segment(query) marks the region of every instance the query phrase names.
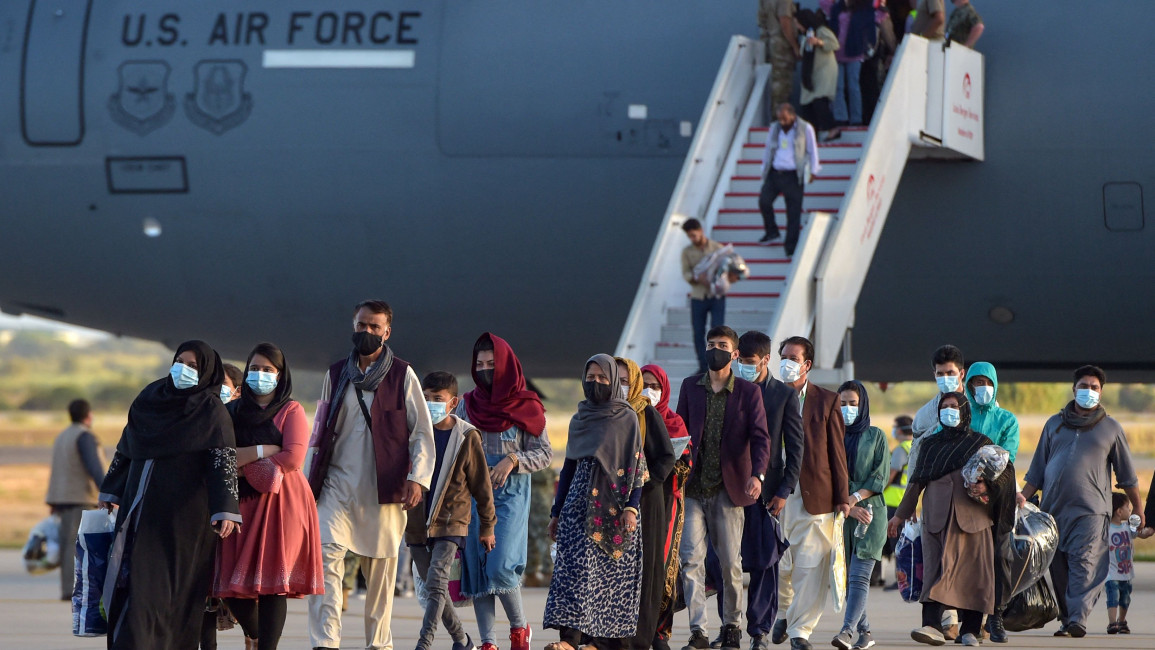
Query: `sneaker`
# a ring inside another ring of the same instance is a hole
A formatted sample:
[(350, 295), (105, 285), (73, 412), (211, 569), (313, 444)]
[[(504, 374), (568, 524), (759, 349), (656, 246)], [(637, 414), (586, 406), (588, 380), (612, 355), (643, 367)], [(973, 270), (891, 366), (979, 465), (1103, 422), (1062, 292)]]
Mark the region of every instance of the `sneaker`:
[[(682, 650), (706, 650), (710, 648), (710, 642), (703, 630), (692, 630), (689, 640)], [(484, 648), (482, 650), (490, 650)]]
[(832, 646), (841, 650), (850, 650), (853, 646), (854, 637), (850, 629), (843, 629), (840, 633), (833, 638), (831, 642)]
[(1071, 636), (1069, 632), (1066, 624), (1062, 624), (1058, 630), (1052, 635), (1055, 637), (1069, 637)]
[(957, 623), (943, 629), (942, 634), (945, 640), (953, 640), (959, 638), (959, 627)]
[(452, 646), (452, 650), (477, 650), (470, 636), (467, 633), (465, 642), (460, 644), (454, 642)]
[(931, 626), (925, 626), (911, 631), (911, 638), (917, 642), (929, 645), (938, 646), (944, 645), (946, 641), (945, 637), (941, 631)]
[(852, 649), (853, 650), (867, 650), (875, 645), (875, 642), (870, 631), (860, 633)]
[(498, 650), (498, 648), (495, 644), (486, 642), (481, 645), (481, 650)]
[(757, 242), (762, 245), (769, 245), (776, 240), (780, 239), (781, 235), (780, 231), (777, 231), (773, 234), (768, 234), (764, 235), (761, 239)]
[(961, 645), (969, 647), (976, 647), (980, 645), (980, 641), (976, 638), (974, 634), (966, 633), (960, 637)]
[(652, 643), (652, 650), (671, 650), (667, 640), (658, 636), (656, 636)]
[(752, 635), (751, 637), (750, 650), (769, 650), (769, 641), (766, 635)]
[(724, 650), (741, 650), (741, 633), (740, 628), (736, 625), (724, 625), (721, 636), (723, 640), (721, 648)]
[(723, 632), (719, 631), (718, 635), (710, 642), (710, 648), (716, 650), (722, 647), (723, 641)]
[(1076, 638), (1083, 638), (1086, 634), (1086, 630), (1085, 626), (1079, 623), (1071, 623), (1067, 625), (1067, 630), (1071, 637)]
[(1120, 621), (1118, 624), (1118, 630), (1120, 634), (1130, 634), (1131, 632), (1128, 625), (1127, 621)]
[(511, 642), (510, 650), (530, 650), (530, 642), (532, 637), (532, 633), (528, 623), (525, 627), (517, 628), (511, 628), (509, 637)]
[(791, 638), (790, 642), (791, 646), (791, 650), (812, 650), (812, 646), (807, 639), (798, 637), (794, 638)]
[(771, 636), (771, 642), (776, 645), (784, 643), (788, 639), (787, 630), (787, 623), (786, 619), (778, 619), (773, 626)]

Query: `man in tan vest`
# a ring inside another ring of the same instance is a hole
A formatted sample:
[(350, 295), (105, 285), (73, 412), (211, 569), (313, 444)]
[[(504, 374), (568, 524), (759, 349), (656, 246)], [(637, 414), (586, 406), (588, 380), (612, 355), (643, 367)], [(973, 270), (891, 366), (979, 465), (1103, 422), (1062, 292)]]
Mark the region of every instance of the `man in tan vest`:
[(90, 405), (85, 399), (72, 400), (68, 408), (72, 424), (57, 436), (53, 449), (50, 479), (46, 500), (52, 512), (60, 517), (61, 575), (61, 600), (70, 600), (73, 592), (75, 545), (82, 511), (96, 507), (100, 484), (107, 470), (107, 464), (99, 442), (91, 430), (92, 418)]

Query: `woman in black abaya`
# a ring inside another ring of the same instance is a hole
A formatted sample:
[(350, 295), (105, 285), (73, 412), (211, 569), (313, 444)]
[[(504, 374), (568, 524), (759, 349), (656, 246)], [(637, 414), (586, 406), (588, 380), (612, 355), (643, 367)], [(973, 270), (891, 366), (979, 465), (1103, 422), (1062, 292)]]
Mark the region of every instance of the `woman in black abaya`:
[(169, 377), (152, 382), (133, 402), (111, 466), (101, 486), (100, 507), (120, 506), (103, 599), (109, 622), (108, 648), (163, 648), (167, 650), (196, 650), (205, 599), (210, 593), (216, 542), (238, 529), (241, 519), (238, 510), (235, 442), (231, 420), (218, 394), (225, 373), (219, 355), (203, 341), (188, 341), (178, 348)]

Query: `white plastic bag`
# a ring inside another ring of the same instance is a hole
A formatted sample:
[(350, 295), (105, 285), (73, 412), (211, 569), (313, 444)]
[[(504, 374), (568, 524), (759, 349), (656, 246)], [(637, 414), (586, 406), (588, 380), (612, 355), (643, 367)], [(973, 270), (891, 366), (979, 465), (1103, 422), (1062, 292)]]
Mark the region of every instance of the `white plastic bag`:
[(840, 513), (836, 513), (834, 519), (831, 555), (832, 567), (830, 578), (831, 593), (835, 612), (841, 612), (845, 606), (847, 583), (847, 566), (845, 550), (844, 531), (845, 517)]
[(100, 509), (83, 511), (77, 537), (74, 590), (72, 598), (73, 620), (73, 635), (83, 637), (101, 636), (107, 634), (107, 615), (101, 604), (115, 527), (115, 516)]
[(23, 551), (23, 557), (26, 570), (32, 574), (39, 574), (47, 572), (60, 567), (60, 556), (59, 536), (61, 521), (58, 515), (50, 515), (39, 522), (32, 528)]

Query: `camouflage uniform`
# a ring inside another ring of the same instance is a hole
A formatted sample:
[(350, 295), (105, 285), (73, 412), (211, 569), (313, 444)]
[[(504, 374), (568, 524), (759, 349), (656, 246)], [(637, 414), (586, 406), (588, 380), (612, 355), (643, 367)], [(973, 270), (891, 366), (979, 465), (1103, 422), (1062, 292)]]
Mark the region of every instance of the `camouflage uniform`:
[(550, 548), (552, 541), (548, 534), (548, 528), (558, 474), (553, 468), (549, 467), (532, 475), (531, 504), (530, 511), (526, 574), (526, 586), (546, 586), (553, 569)]
[(772, 68), (769, 84), (769, 115), (773, 116), (779, 104), (788, 102), (792, 91), (793, 79), (796, 61), (791, 38), (796, 39), (796, 34), (784, 34), (779, 23), (779, 17), (794, 17), (795, 6), (792, 0), (760, 0), (758, 14), (758, 19), (763, 42), (766, 47), (767, 59)]

